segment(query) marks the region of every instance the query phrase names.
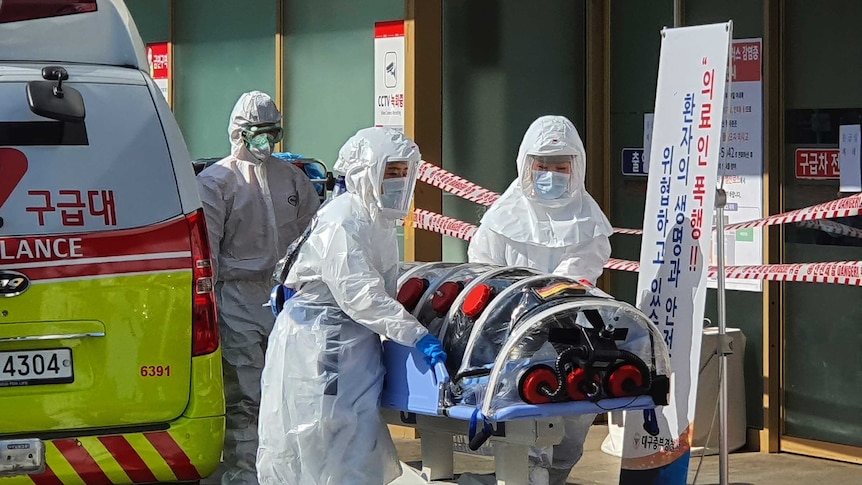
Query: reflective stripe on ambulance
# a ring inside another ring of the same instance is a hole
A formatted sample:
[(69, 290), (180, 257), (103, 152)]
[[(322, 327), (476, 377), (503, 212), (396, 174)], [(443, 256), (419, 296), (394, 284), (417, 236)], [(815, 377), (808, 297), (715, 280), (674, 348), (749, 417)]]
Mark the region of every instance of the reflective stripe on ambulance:
[(46, 469), (44, 473), (27, 477), (36, 485), (109, 485), (115, 483), (145, 483), (201, 480), (201, 475), (187, 454), (168, 431), (56, 440), (46, 442)]

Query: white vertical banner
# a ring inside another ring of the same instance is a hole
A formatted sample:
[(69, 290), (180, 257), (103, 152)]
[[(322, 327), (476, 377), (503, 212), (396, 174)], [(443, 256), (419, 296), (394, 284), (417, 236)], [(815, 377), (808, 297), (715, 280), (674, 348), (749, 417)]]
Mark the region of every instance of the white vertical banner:
[[(724, 214), (725, 225), (759, 219), (766, 216), (763, 201), (763, 137), (762, 82), (762, 40), (758, 38), (733, 40), (732, 47), (730, 102), (731, 106), (724, 124), (719, 172), (723, 179), (727, 200)], [(763, 228), (747, 228), (736, 230), (725, 231), (725, 247), (724, 256), (726, 265), (747, 265), (758, 266), (763, 264)], [(726, 289), (745, 291), (763, 291), (763, 279), (734, 279), (730, 278), (726, 280)], [(710, 265), (716, 266), (716, 238), (711, 243)], [(717, 281), (713, 277), (709, 281), (709, 288), (717, 288)]]
[(620, 484), (686, 484), (694, 416), (708, 267), (721, 139), (732, 25), (728, 23), (663, 30), (659, 67), (637, 295), (639, 307), (661, 331), (671, 356), (671, 395), (669, 405), (656, 409), (656, 415), (631, 411), (626, 416)]
[(375, 83), (374, 100), (375, 126), (391, 127), (400, 130), (404, 129), (405, 77), (405, 24), (403, 20), (375, 22), (374, 57), (374, 75)]

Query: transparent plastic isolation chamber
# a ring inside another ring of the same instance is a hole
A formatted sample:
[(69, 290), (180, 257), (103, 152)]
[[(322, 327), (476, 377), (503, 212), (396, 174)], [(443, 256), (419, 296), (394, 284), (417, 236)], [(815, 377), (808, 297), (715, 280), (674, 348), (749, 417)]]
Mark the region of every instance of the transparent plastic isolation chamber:
[(420, 352), (389, 341), (384, 342), (384, 360), (387, 371), (381, 405), (406, 412), (475, 420), (477, 411), (490, 422), (652, 408), (668, 404), (670, 361), (663, 337), (645, 314), (629, 304), (618, 300), (587, 283), (526, 268), (438, 262), (402, 264), (397, 298), (429, 331), (441, 340), (448, 357), (446, 364), (429, 368)]

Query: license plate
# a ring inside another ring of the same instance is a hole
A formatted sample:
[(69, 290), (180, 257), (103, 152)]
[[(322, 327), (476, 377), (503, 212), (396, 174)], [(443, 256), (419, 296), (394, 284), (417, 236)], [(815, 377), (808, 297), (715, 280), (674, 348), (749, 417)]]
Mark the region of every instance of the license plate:
[(24, 351), (10, 351), (0, 352), (0, 387), (72, 383), (74, 378), (71, 349), (65, 348), (55, 349)]
[(7, 476), (34, 474), (38, 474), (44, 472), (45, 468), (45, 450), (43, 442), (38, 439), (16, 439), (14, 440), (0, 440), (0, 477)]

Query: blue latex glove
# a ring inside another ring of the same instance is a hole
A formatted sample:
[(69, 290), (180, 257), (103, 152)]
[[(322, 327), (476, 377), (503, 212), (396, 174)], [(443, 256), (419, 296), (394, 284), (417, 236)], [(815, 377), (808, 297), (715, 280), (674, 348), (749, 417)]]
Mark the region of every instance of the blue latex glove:
[(419, 350), (425, 355), (427, 364), (428, 363), (431, 367), (438, 363), (445, 363), (447, 356), (439, 339), (433, 335), (428, 334), (417, 342), (416, 347)]

